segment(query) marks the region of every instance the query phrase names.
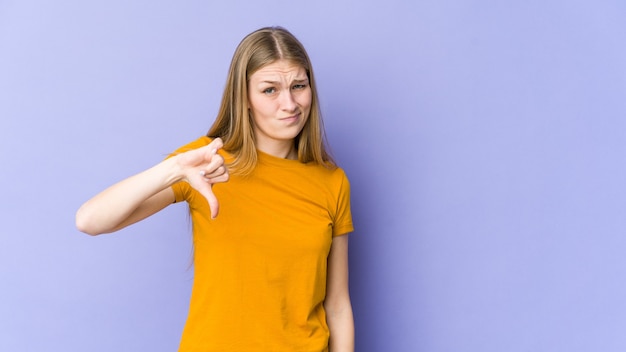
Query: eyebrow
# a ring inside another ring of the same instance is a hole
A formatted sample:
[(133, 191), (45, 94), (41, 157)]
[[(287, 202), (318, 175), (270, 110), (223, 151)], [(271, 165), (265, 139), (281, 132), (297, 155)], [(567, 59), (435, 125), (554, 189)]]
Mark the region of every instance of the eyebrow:
[[(258, 83), (265, 83), (277, 85), (283, 83), (279, 81), (264, 80)], [(296, 83), (300, 83), (305, 82), (309, 80), (308, 78), (304, 78), (300, 79), (295, 79), (291, 82)]]

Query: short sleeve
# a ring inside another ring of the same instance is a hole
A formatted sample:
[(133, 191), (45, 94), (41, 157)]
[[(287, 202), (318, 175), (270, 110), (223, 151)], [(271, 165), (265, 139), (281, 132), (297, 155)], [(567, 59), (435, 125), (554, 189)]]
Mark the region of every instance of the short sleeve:
[(187, 200), (189, 195), (190, 187), (188, 183), (183, 181), (180, 181), (171, 186), (171, 187), (174, 192), (175, 198), (175, 202), (178, 203)]
[(336, 199), (337, 208), (336, 209), (333, 227), (333, 237), (348, 234), (354, 230), (351, 213), (350, 194), (350, 184), (348, 179), (343, 170), (339, 169), (340, 173), (340, 177), (338, 177), (338, 191)]

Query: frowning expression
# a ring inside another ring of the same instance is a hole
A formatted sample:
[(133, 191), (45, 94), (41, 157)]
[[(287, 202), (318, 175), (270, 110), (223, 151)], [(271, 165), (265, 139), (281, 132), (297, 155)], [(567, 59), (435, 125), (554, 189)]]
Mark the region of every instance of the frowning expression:
[(294, 138), (300, 133), (308, 118), (311, 106), (312, 94), (306, 70), (298, 64), (284, 60), (278, 60), (259, 69), (250, 76), (248, 86), (248, 94), (250, 111), (253, 121), (253, 126), (257, 147), (261, 150), (272, 149), (276, 146), (289, 144), (293, 145)]

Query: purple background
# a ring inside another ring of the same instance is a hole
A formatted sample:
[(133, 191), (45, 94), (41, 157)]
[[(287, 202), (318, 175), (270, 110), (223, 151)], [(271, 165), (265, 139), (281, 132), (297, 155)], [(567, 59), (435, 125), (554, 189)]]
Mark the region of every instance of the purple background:
[(74, 213), (81, 203), (108, 185), (159, 162), (167, 153), (205, 133), (216, 114), (231, 54), (242, 36), (261, 26), (279, 24), (293, 31), (307, 47), (315, 66), (329, 138), (335, 154), (352, 181), (355, 232), (351, 237), (351, 287), (356, 320), (358, 351), (508, 351), (626, 351), (626, 26), (624, 1), (308, 1), (239, 2), (179, 1), (56, 1), (0, 0), (0, 160), (3, 201), (0, 205), (0, 351), (175, 351), (185, 319), (192, 278), (190, 232), (185, 206), (174, 206), (139, 224), (112, 235), (91, 238), (74, 230)]

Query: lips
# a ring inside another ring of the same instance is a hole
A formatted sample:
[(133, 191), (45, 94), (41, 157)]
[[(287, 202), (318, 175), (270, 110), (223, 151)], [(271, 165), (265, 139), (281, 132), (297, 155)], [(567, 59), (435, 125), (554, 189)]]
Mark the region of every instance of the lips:
[(299, 112), (298, 114), (287, 117), (281, 118), (279, 120), (292, 123), (298, 121), (301, 115)]

